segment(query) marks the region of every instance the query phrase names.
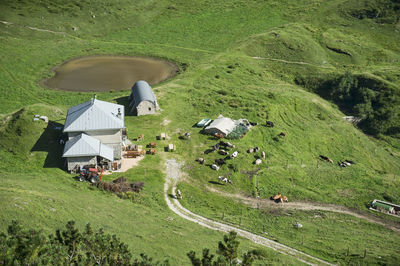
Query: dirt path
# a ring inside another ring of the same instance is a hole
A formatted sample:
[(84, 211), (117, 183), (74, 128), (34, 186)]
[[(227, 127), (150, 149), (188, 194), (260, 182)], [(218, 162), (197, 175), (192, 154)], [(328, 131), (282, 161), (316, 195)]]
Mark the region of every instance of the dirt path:
[[(80, 37), (69, 34), (65, 32), (59, 32), (30, 26), (20, 25), (12, 22), (4, 21), (0, 21), (0, 23), (7, 25), (12, 25), (16, 26), (25, 27), (31, 30), (43, 32), (46, 32), (54, 34), (63, 35), (64, 37), (67, 36), (77, 39), (81, 39)], [(213, 51), (196, 48), (185, 47), (173, 45), (158, 43), (152, 43), (151, 45), (164, 47), (180, 49), (187, 50), (195, 52), (201, 52), (211, 54), (217, 53)], [(130, 45), (128, 46), (136, 45), (141, 46), (144, 44), (140, 43), (121, 42), (109, 41), (102, 40), (100, 41), (96, 40), (92, 40), (92, 42), (97, 42), (113, 44), (122, 45)], [(145, 44), (148, 45), (150, 44)]]
[(58, 32), (50, 30), (38, 28), (29, 26), (25, 26), (29, 29), (37, 31), (46, 32), (56, 34), (65, 35), (69, 35), (65, 32)]
[[(50, 33), (64, 35), (64, 36), (66, 35), (70, 35), (65, 32), (58, 32), (50, 30), (44, 29), (28, 26), (23, 26), (31, 30), (39, 31), (43, 32), (47, 32)], [(16, 24), (15, 24), (11, 22), (5, 21), (0, 21), (0, 23), (7, 25), (14, 25), (21, 26)]]
[(383, 226), (386, 228), (394, 231), (400, 233), (400, 223), (385, 220), (379, 217), (362, 213), (356, 210), (345, 207), (332, 204), (324, 204), (312, 202), (291, 202), (282, 204), (278, 204), (268, 199), (258, 199), (247, 197), (243, 195), (226, 193), (210, 187), (206, 187), (211, 191), (225, 197), (233, 198), (241, 201), (241, 202), (254, 208), (263, 207), (267, 207), (271, 209), (279, 209), (302, 210), (316, 210), (327, 211), (345, 214), (349, 215), (368, 221), (368, 222), (378, 224)]
[(181, 176), (180, 168), (181, 166), (175, 159), (165, 161), (167, 174), (166, 181), (164, 185), (164, 197), (168, 206), (174, 213), (183, 218), (213, 230), (225, 232), (234, 231), (240, 236), (250, 240), (255, 243), (272, 249), (278, 252), (295, 257), (298, 260), (309, 265), (334, 265), (330, 263), (307, 254), (282, 244), (276, 242), (269, 239), (232, 226), (220, 223), (207, 218), (203, 217), (191, 212), (182, 206), (177, 199), (171, 198), (168, 193), (170, 188), (172, 188), (171, 194), (175, 195), (176, 185), (177, 182)]
[(272, 58), (260, 57), (251, 57), (254, 59), (263, 60), (267, 60), (281, 62), (291, 64), (293, 64), (308, 65), (316, 67), (324, 68), (328, 69), (333, 68), (335, 67), (319, 65), (305, 62), (289, 61), (281, 59)]

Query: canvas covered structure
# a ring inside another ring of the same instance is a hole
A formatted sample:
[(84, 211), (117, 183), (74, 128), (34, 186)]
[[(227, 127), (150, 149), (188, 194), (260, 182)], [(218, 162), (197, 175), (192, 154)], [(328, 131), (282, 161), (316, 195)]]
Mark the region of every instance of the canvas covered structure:
[(216, 119), (211, 122), (204, 130), (205, 133), (213, 135), (216, 134), (221, 134), (225, 136), (226, 136), (235, 129), (236, 125), (235, 121), (229, 118), (219, 115)]
[(131, 112), (139, 116), (142, 115), (152, 114), (156, 114), (159, 107), (151, 87), (146, 81), (140, 80), (135, 83), (132, 88), (129, 98), (130, 105), (129, 106)]
[(219, 115), (215, 120), (204, 129), (204, 133), (214, 135), (218, 134), (229, 139), (238, 139), (244, 136), (250, 129), (252, 127), (250, 122), (246, 119), (240, 118), (242, 119), (235, 120)]

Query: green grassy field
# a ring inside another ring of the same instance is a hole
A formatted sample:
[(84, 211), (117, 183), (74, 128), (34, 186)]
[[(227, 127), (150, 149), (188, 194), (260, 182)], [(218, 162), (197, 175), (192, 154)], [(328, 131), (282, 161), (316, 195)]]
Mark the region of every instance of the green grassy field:
[[(341, 118), (346, 115), (333, 103), (295, 82), (300, 79), (312, 82), (314, 77), (324, 78), (350, 71), (383, 82), (395, 90), (400, 90), (400, 24), (388, 1), (376, 1), (381, 15), (368, 17), (375, 7), (358, 1), (210, 1), (145, 1), (134, 3), (125, 0), (88, 2), (74, 1), (2, 1), (0, 17), (0, 129), (0, 211), (0, 228), (3, 232), (12, 219), (19, 219), (22, 224), (52, 232), (73, 218), (81, 228), (88, 222), (116, 234), (129, 245), (135, 255), (144, 252), (158, 259), (169, 258), (174, 265), (189, 264), (186, 254), (191, 248), (198, 252), (204, 247), (215, 248), (222, 235), (180, 219), (167, 209), (162, 193), (164, 170), (163, 154), (145, 158), (140, 165), (124, 174), (128, 179), (146, 181), (145, 189), (133, 203), (74, 181), (72, 176), (63, 171), (62, 148), (57, 141), (60, 133), (42, 121), (32, 122), (33, 114), (47, 115), (53, 121), (63, 125), (67, 108), (91, 98), (93, 93), (69, 92), (48, 89), (41, 86), (40, 81), (53, 75), (52, 67), (74, 57), (107, 54), (160, 57), (175, 62), (181, 70), (179, 75), (156, 86), (154, 90), (162, 110), (159, 115), (140, 117), (126, 116), (126, 124), (131, 140), (143, 132), (146, 141), (153, 141), (159, 132), (167, 132), (178, 148), (173, 157), (184, 162), (185, 179), (179, 186), (185, 194), (183, 205), (194, 212), (218, 220), (225, 211), (227, 222), (237, 224), (243, 208), (242, 227), (261, 234), (263, 223), (269, 235), (280, 242), (333, 262), (344, 263), (395, 264), (399, 257), (399, 234), (355, 218), (333, 213), (296, 211), (271, 214), (266, 210), (251, 209), (206, 191), (204, 186), (212, 186), (228, 193), (238, 193), (265, 198), (279, 192), (288, 196), (290, 201), (324, 202), (347, 206), (366, 212), (368, 203), (375, 198), (400, 204), (400, 143), (396, 136), (381, 135), (374, 139)], [(275, 122), (275, 128), (256, 126), (242, 139), (233, 141), (240, 155), (216, 172), (195, 162), (196, 157), (204, 157), (209, 163), (220, 155), (203, 153), (217, 141), (202, 134), (193, 125), (204, 117), (214, 118), (220, 114), (236, 119), (243, 118), (264, 124), (267, 119)], [(268, 159), (259, 166), (260, 170), (251, 180), (242, 171), (254, 171), (254, 154), (245, 153), (247, 149), (257, 146), (266, 152)], [(99, 99), (121, 103), (127, 103), (128, 90), (97, 93)], [(270, 264), (298, 264), (293, 258), (266, 249), (268, 257), (264, 262)], [(318, 160), (320, 153), (336, 161), (350, 159), (357, 163), (344, 169)], [(222, 186), (215, 184), (218, 175), (228, 174), (234, 185)], [(290, 224), (298, 220), (305, 225), (302, 231), (294, 231)], [(186, 141), (177, 139), (180, 132), (191, 132), (192, 138)], [(243, 251), (256, 246), (241, 239)], [(276, 138), (281, 131), (288, 135), (284, 138)], [(114, 174), (105, 178), (111, 180), (122, 174)]]

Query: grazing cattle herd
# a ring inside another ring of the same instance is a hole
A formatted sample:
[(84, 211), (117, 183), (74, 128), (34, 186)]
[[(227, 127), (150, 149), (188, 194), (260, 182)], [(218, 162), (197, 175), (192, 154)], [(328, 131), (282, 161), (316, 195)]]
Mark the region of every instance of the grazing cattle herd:
[[(216, 134), (214, 135), (220, 140), (216, 144), (211, 146), (211, 148), (204, 152), (206, 154), (216, 152), (220, 155), (227, 156), (223, 158), (219, 158), (215, 159), (213, 164), (206, 165), (212, 168), (211, 169), (218, 171), (223, 165), (227, 164), (227, 160), (229, 160), (237, 158), (239, 154), (239, 151), (234, 151), (229, 155), (231, 150), (236, 146), (229, 142), (225, 142), (221, 140), (224, 136)], [(265, 160), (267, 156), (265, 151), (261, 151), (259, 155), (254, 156), (256, 160), (252, 164), (258, 165), (262, 164), (263, 160)], [(271, 197), (271, 199), (278, 203), (288, 202), (287, 197), (282, 195), (279, 193)], [(340, 167), (346, 167), (355, 164), (354, 161), (345, 159), (347, 160), (337, 162)], [(218, 181), (227, 184), (232, 184), (232, 180), (229, 179), (225, 176), (218, 176)], [(327, 156), (323, 155), (319, 155), (319, 159), (327, 162), (332, 164), (335, 162)], [(260, 152), (260, 147), (254, 147), (247, 149), (247, 153), (256, 153)], [(270, 121), (266, 121), (265, 127), (271, 127), (271, 128), (275, 126), (274, 122)], [(284, 138), (287, 136), (287, 132), (279, 132), (278, 137)], [(201, 164), (205, 164), (205, 158), (199, 158), (195, 160)], [(258, 123), (252, 123), (252, 126), (256, 126)]]

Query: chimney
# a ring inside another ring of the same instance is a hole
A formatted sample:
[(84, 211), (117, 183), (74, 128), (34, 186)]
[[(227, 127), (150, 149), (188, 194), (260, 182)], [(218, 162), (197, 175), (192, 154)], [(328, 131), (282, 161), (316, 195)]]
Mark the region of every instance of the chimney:
[(92, 104), (94, 104), (94, 102), (97, 97), (97, 95), (95, 93), (92, 99)]

